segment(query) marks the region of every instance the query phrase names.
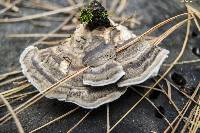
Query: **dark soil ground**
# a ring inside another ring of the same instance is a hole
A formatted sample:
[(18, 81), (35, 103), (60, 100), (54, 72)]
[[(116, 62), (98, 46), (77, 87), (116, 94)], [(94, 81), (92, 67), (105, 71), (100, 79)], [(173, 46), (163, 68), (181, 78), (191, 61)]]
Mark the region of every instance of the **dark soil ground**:
[[(57, 26), (61, 22), (54, 22), (50, 28), (38, 27), (35, 26), (29, 22), (21, 22), (17, 23), (10, 23), (0, 24), (0, 74), (1, 74), (15, 70), (20, 70), (19, 57), (21, 52), (29, 45), (30, 45), (38, 39), (20, 38), (5, 38), (5, 34), (22, 33), (46, 33)], [(141, 25), (135, 28), (134, 32), (139, 35), (149, 28), (162, 21), (172, 16), (186, 12), (186, 10), (183, 5), (174, 0), (129, 0), (128, 9), (124, 12), (130, 15), (136, 12), (140, 16), (142, 16)], [(155, 110), (147, 101), (144, 100), (112, 131), (118, 133), (147, 133), (153, 131), (158, 132), (162, 132), (167, 126), (166, 122), (161, 118), (156, 117)], [(75, 107), (76, 105), (55, 100), (44, 98), (18, 115), (25, 131), (27, 132), (39, 126), (44, 124), (62, 114)], [(76, 128), (73, 132), (80, 133), (99, 133), (106, 132), (106, 105), (94, 110), (84, 122)], [(170, 73), (167, 78), (175, 84), (179, 84), (176, 82), (177, 76), (175, 74), (175, 79), (171, 80), (171, 75), (178, 73), (181, 77), (185, 79), (186, 83), (185, 87), (191, 90), (195, 88), (200, 80), (200, 63), (192, 63), (194, 64), (176, 65)], [(111, 126), (135, 103), (141, 98), (130, 89), (121, 98), (110, 104), (110, 112)], [(80, 109), (80, 110), (65, 118), (37, 132), (40, 133), (64, 133), (72, 127), (75, 123), (79, 121), (88, 110), (84, 109)], [(173, 61), (180, 51), (184, 39), (186, 26), (184, 26), (175, 32), (159, 46), (164, 47), (170, 51), (170, 55), (166, 62), (167, 63)], [(200, 53), (197, 51), (200, 50), (200, 35), (196, 28), (193, 24), (187, 48), (181, 60), (192, 60), (200, 58)], [(175, 110), (174, 110), (165, 96), (163, 94), (156, 96), (151, 95), (152, 99), (157, 106), (162, 106), (165, 111), (165, 116), (171, 121), (175, 118), (177, 114)], [(12, 120), (7, 123), (0, 126), (0, 133), (13, 133), (17, 132), (15, 123)], [(179, 108), (182, 108), (186, 101), (185, 97), (173, 89), (172, 94), (173, 99)], [(35, 9), (22, 8), (24, 15), (33, 14), (37, 12)], [(169, 25), (154, 33), (158, 35), (166, 29), (170, 27)], [(63, 0), (58, 1), (54, 0), (54, 2), (60, 3), (67, 6), (67, 2)], [(0, 109), (0, 116), (4, 115), (5, 109)], [(166, 69), (164, 66), (159, 74), (162, 74)], [(142, 88), (136, 88), (139, 90)], [(147, 83), (151, 81), (150, 79)]]

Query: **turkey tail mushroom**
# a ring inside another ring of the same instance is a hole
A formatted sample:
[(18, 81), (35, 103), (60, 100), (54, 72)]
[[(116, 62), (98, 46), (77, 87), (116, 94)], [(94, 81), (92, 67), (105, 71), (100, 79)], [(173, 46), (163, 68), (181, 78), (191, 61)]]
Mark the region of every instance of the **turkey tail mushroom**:
[(148, 41), (141, 41), (143, 42), (138, 42), (138, 43), (131, 46), (125, 50), (124, 50), (118, 54), (117, 55), (117, 61), (121, 63), (126, 74), (125, 75), (120, 81), (118, 84), (119, 87), (129, 86), (139, 84), (144, 82), (148, 79), (157, 75), (160, 68), (162, 64), (168, 56), (169, 51), (153, 45), (149, 44)]
[(60, 45), (43, 49), (38, 49), (37, 47), (31, 46), (25, 49), (20, 58), (21, 67), (24, 74), (33, 85), (41, 92), (65, 77), (73, 74), (85, 67), (90, 67), (81, 74), (65, 82), (61, 85), (48, 92), (45, 96), (49, 98), (55, 98), (62, 101), (71, 102), (85, 108), (96, 108), (106, 103), (112, 102), (117, 99), (126, 92), (128, 86), (142, 83), (152, 76), (156, 76), (159, 70), (161, 65), (167, 57), (169, 51), (168, 51), (157, 46), (150, 45), (148, 41), (144, 41), (134, 44), (122, 51), (116, 53), (116, 49), (122, 46), (129, 39), (136, 36), (124, 26), (118, 25), (108, 28), (96, 29), (92, 31), (88, 31), (84, 25), (80, 24), (74, 33), (74, 35), (69, 42), (65, 42)]
[(112, 84), (117, 82), (121, 77), (125, 75), (125, 71), (124, 73), (123, 68), (120, 63), (117, 63), (117, 62), (113, 60), (109, 60), (108, 62), (104, 64), (97, 67), (92, 68), (92, 67), (83, 74), (83, 84), (87, 85), (96, 86), (102, 86)]

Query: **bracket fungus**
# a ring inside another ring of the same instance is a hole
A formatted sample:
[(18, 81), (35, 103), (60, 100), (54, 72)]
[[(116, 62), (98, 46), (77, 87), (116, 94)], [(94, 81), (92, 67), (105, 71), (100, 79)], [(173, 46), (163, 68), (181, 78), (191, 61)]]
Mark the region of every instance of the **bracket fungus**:
[[(91, 24), (82, 22), (84, 23), (78, 25), (73, 35), (68, 42), (66, 41), (60, 45), (42, 49), (32, 46), (27, 47), (21, 55), (20, 60), (23, 73), (28, 79), (40, 92), (54, 84), (63, 78), (72, 74), (78, 71), (82, 68), (90, 66), (89, 68), (81, 74), (65, 82), (48, 93), (45, 96), (49, 98), (55, 98), (62, 101), (71, 102), (85, 108), (96, 108), (103, 104), (111, 102), (117, 99), (126, 92), (127, 87), (133, 85), (142, 83), (152, 76), (156, 76), (163, 62), (168, 56), (169, 51), (159, 47), (151, 45), (147, 40), (144, 40), (134, 44), (120, 52), (116, 52), (116, 49), (124, 45), (126, 41), (136, 36), (124, 26), (116, 24), (111, 20), (106, 18), (105, 26), (101, 25), (105, 19), (99, 19), (89, 18), (91, 19), (90, 23), (93, 23), (92, 28), (88, 29)], [(99, 6), (98, 1), (94, 1), (93, 5)], [(101, 6), (100, 11), (106, 12), (104, 11)], [(109, 27), (108, 24), (107, 19), (109, 20)], [(93, 21), (96, 21), (94, 26)], [(94, 14), (90, 15), (91, 16), (95, 16)], [(93, 8), (89, 9), (93, 11)]]

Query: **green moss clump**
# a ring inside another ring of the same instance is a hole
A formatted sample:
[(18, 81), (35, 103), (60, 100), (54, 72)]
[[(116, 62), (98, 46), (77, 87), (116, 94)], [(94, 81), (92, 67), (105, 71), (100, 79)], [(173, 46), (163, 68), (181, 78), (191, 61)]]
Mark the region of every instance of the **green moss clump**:
[(89, 9), (85, 8), (87, 9), (82, 9), (81, 11), (81, 15), (80, 19), (81, 23), (88, 23), (92, 21), (93, 15), (91, 9)]
[(97, 1), (95, 0), (93, 0), (86, 8), (81, 10), (81, 12), (80, 19), (81, 23), (84, 23), (88, 24), (86, 25), (89, 30), (91, 30), (95, 29), (99, 27), (106, 27), (106, 28), (111, 26), (110, 22), (108, 18), (108, 14), (104, 7)]

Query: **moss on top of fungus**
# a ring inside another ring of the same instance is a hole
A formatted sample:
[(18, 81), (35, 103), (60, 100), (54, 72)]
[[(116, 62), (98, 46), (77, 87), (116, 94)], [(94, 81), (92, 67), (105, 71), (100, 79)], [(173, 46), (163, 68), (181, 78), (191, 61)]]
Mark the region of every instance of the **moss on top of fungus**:
[(87, 28), (90, 30), (97, 29), (95, 28), (102, 27), (106, 27), (106, 28), (111, 26), (110, 22), (108, 18), (108, 14), (106, 10), (98, 1), (94, 0), (88, 5), (88, 6), (81, 10), (81, 12), (80, 19), (81, 23), (85, 23)]

